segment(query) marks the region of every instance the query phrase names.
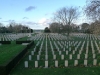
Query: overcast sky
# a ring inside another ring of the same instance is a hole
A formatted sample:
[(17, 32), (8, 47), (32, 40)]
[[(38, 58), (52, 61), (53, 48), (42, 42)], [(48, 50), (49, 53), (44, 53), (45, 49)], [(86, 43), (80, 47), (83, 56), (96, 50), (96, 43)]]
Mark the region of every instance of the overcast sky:
[[(82, 7), (86, 4), (86, 0), (0, 0), (0, 22), (1, 22), (6, 25), (10, 23), (8, 22), (14, 21), (18, 23), (26, 24), (27, 25), (33, 29), (43, 29), (48, 26), (48, 25), (51, 21), (51, 17), (53, 16), (53, 12), (54, 13), (60, 8), (66, 6), (71, 7), (69, 6), (74, 6), (79, 7), (80, 11)], [(78, 24), (85, 21), (83, 17), (82, 16), (81, 14), (81, 18), (75, 23), (79, 23)]]

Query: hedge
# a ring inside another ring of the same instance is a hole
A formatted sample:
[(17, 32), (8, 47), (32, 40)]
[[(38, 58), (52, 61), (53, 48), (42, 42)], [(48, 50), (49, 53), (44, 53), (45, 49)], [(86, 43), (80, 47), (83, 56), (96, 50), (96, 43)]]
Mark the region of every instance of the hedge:
[(5, 64), (1, 65), (0, 66), (0, 75), (8, 75), (9, 73), (12, 69), (13, 67), (14, 69), (14, 67), (19, 61), (19, 59), (20, 61), (22, 57), (27, 53), (28, 49), (34, 45), (34, 41), (33, 41), (27, 45), (24, 49), (13, 58), (10, 60), (8, 60), (10, 61)]

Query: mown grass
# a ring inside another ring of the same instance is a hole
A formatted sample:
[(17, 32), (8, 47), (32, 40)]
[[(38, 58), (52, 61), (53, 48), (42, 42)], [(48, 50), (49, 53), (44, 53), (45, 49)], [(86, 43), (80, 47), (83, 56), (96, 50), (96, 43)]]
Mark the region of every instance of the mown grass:
[[(9, 75), (100, 75), (100, 71), (99, 73), (100, 68), (98, 67), (93, 67), (85, 68), (87, 67), (82, 68), (76, 67), (71, 67), (69, 68), (45, 68), (47, 69), (43, 68), (33, 68), (29, 69), (31, 68), (26, 69), (28, 68), (21, 70), (22, 69), (18, 69), (12, 72), (13, 73)], [(20, 71), (19, 72), (19, 70), (20, 70)]]
[(18, 45), (14, 43), (16, 42), (12, 42), (12, 44), (2, 45), (0, 47), (0, 65), (4, 64), (8, 62), (10, 60), (20, 52), (26, 47), (22, 45)]
[[(27, 36), (19, 39), (17, 40), (19, 41), (24, 41), (29, 40), (30, 37)], [(30, 34), (33, 36), (37, 34), (38, 33), (33, 33), (35, 34)]]
[[(16, 67), (11, 71), (10, 75), (100, 75), (100, 70), (99, 72), (100, 68), (99, 69), (100, 65), (93, 66), (93, 61), (91, 49), (89, 49), (89, 57), (90, 58), (86, 59), (90, 61), (87, 63), (91, 65), (86, 67), (84, 66), (83, 65), (84, 59), (84, 55), (86, 52), (86, 44), (88, 40), (90, 45), (90, 40), (85, 39), (76, 37), (71, 37), (75, 40), (74, 41), (86, 41), (86, 42), (83, 49), (84, 50), (81, 55), (81, 59), (79, 61), (79, 65), (75, 67), (74, 65), (74, 61), (76, 58), (76, 54), (78, 54), (80, 49), (82, 45), (82, 42), (81, 44), (78, 48), (78, 50), (77, 50), (75, 55), (74, 55), (72, 60), (69, 60), (70, 59), (69, 58), (67, 55), (66, 58), (64, 58), (70, 61), (69, 62), (69, 67), (65, 68), (67, 67), (64, 67), (64, 62), (65, 61), (61, 60), (61, 56), (59, 55), (58, 51), (55, 51), (56, 56), (57, 54), (57, 59), (59, 62), (59, 66), (58, 68), (54, 67), (54, 60), (52, 60), (52, 56), (50, 44), (48, 39), (47, 38), (48, 44), (48, 51), (49, 59), (48, 57), (49, 64), (49, 68), (44, 68), (45, 54), (45, 48), (46, 40), (44, 40), (44, 42), (43, 46), (42, 51), (39, 62), (39, 66), (38, 68), (34, 68), (34, 62), (36, 59), (37, 61), (36, 56), (38, 53), (38, 51), (36, 51), (34, 56), (32, 56), (32, 61), (29, 61), (29, 67), (27, 68), (24, 67), (24, 63), (27, 59), (27, 61), (29, 60), (28, 57), (31, 53), (31, 52), (34, 48), (34, 47), (30, 49), (28, 53), (26, 55)], [(96, 52), (94, 53), (97, 54), (97, 57), (96, 57), (98, 61), (97, 65), (98, 63), (99, 65), (100, 59), (99, 61), (100, 57), (99, 59), (100, 54), (97, 53), (97, 50), (95, 45), (94, 44), (94, 48)], [(37, 46), (36, 50), (39, 50), (41, 43), (40, 43), (38, 47)], [(56, 41), (61, 41), (59, 40), (51, 40), (51, 42)], [(53, 45), (55, 44), (52, 44), (54, 49), (55, 49), (57, 48)], [(99, 40), (95, 40), (98, 42), (99, 44)], [(61, 53), (65, 55), (65, 52)], [(58, 49), (62, 50), (62, 48), (60, 48)], [(73, 52), (71, 51), (69, 54), (70, 54)], [(73, 41), (74, 40), (71, 40), (69, 41)], [(37, 41), (36, 41), (34, 42), (39, 42)], [(63, 41), (65, 41), (64, 39)]]
[(26, 41), (28, 38), (28, 36), (18, 39), (18, 41)]

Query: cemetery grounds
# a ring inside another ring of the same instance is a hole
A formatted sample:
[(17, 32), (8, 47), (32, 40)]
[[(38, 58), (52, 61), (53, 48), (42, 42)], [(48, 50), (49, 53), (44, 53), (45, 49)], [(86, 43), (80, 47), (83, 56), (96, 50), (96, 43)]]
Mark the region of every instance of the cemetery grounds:
[(57, 34), (49, 33), (51, 34), (44, 33), (40, 33), (35, 35), (34, 35), (29, 38), (26, 39), (30, 40), (34, 40), (35, 41), (35, 45), (30, 49), (29, 49), (27, 53), (22, 59), (15, 67), (10, 73), (10, 75), (100, 75), (100, 71), (99, 73), (100, 67), (100, 36), (84, 34), (71, 34), (69, 39), (66, 34)]
[(19, 53), (27, 46), (23, 45), (20, 45), (15, 43), (16, 40), (26, 40), (28, 35), (29, 34), (22, 34), (24, 35), (20, 34), (15, 35), (17, 34), (0, 34), (0, 41), (11, 41), (11, 44), (0, 44), (0, 65), (3, 65), (8, 63), (9, 62)]

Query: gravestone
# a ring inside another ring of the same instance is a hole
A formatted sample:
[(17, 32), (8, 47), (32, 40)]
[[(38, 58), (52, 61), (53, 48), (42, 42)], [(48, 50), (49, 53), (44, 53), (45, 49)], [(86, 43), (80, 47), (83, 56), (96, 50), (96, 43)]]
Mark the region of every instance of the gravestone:
[(73, 54), (75, 54), (75, 51), (73, 51)]
[(77, 59), (80, 59), (80, 54), (77, 54)]
[(61, 55), (61, 51), (59, 51), (59, 55)]
[(94, 59), (93, 61), (93, 65), (97, 65), (97, 59)]
[(77, 66), (78, 64), (78, 60), (75, 60), (74, 62), (74, 66)]
[(64, 59), (64, 55), (61, 55), (61, 59), (63, 60)]
[(39, 55), (41, 55), (41, 51), (39, 51)]
[(100, 50), (98, 50), (98, 53), (100, 53)]
[(68, 60), (65, 60), (65, 67), (68, 67)]
[(25, 61), (25, 68), (28, 68), (28, 61)]
[(45, 68), (48, 68), (48, 61), (45, 61)]
[(84, 60), (84, 65), (87, 66), (87, 60)]
[(39, 67), (38, 66), (38, 61), (35, 61), (35, 68)]
[(85, 54), (85, 59), (87, 59), (88, 58), (88, 54)]
[(80, 54), (83, 52), (80, 50), (79, 53)]
[(45, 60), (48, 60), (48, 55), (45, 55)]
[(37, 55), (37, 60), (40, 60), (40, 55)]
[(29, 56), (29, 60), (32, 60), (32, 56), (30, 54)]
[(69, 59), (72, 59), (72, 54), (70, 54), (69, 57)]
[(66, 51), (66, 55), (68, 55), (68, 51)]
[(93, 59), (95, 59), (96, 55), (97, 54), (93, 54)]
[(55, 63), (55, 67), (58, 67), (58, 61), (56, 59)]
[(53, 55), (53, 59), (55, 60), (56, 59), (56, 55)]
[(31, 55), (34, 55), (34, 51), (31, 51)]

